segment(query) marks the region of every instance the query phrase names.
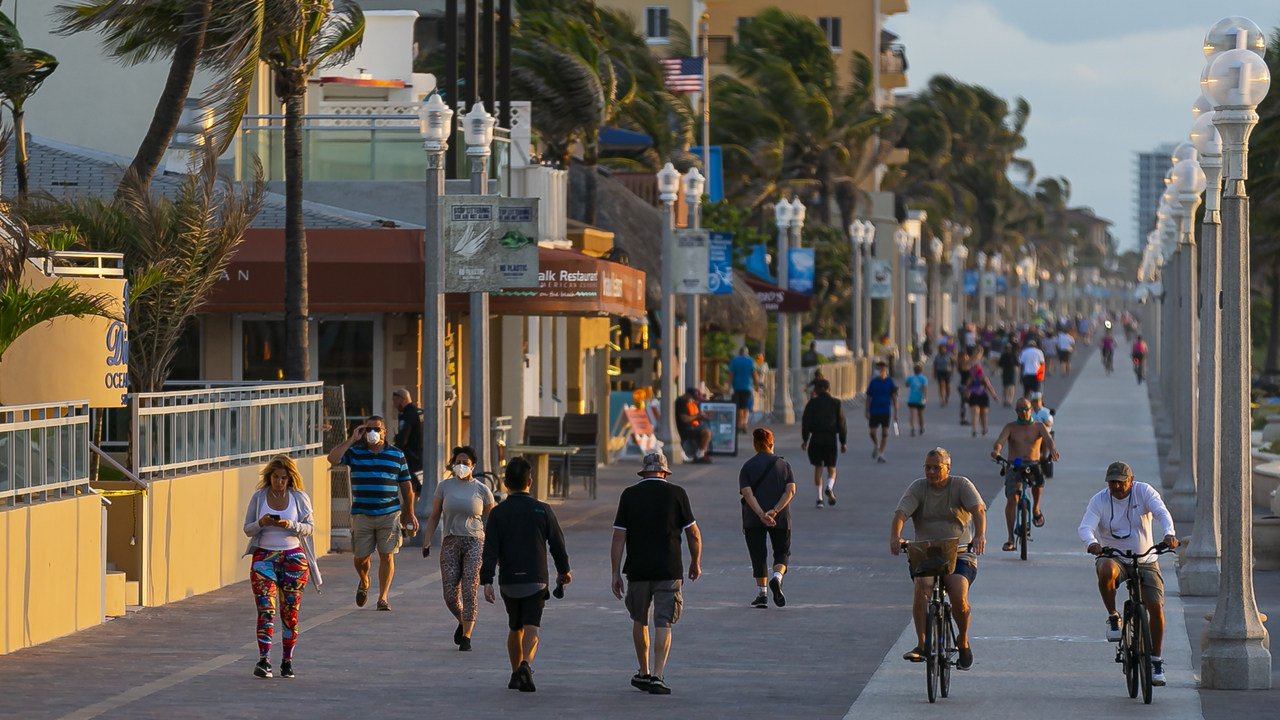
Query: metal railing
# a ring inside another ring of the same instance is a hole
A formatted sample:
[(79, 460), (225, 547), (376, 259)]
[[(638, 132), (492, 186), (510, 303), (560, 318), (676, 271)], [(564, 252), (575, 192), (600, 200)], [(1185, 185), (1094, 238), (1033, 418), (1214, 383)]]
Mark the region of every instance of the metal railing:
[(124, 255), (119, 253), (79, 252), (73, 251), (52, 251), (39, 259), (41, 269), (47, 277), (84, 277), (101, 278), (124, 277), (125, 273), (123, 265)]
[(138, 393), (131, 396), (131, 411), (134, 472), (143, 480), (261, 462), (277, 454), (285, 453), (295, 457), (315, 456), (322, 452), (323, 391), (322, 382), (231, 387), (187, 392)]
[(0, 407), (0, 503), (8, 504), (25, 499), (30, 500), (32, 495), (52, 492), (56, 497), (65, 489), (87, 484), (89, 480), (89, 410), (87, 401), (64, 402)]
[(880, 57), (880, 72), (884, 74), (901, 74), (906, 72), (909, 66), (907, 60), (904, 46), (899, 44), (887, 45), (881, 50)]
[[(845, 359), (809, 368), (790, 369), (791, 398), (798, 422), (809, 396), (810, 386), (818, 371), (831, 383), (831, 395), (844, 403), (856, 400), (864, 391), (868, 373), (866, 360), (849, 360)], [(778, 370), (772, 368), (764, 374), (763, 381), (756, 386), (754, 400), (754, 410), (770, 417), (773, 411)]]

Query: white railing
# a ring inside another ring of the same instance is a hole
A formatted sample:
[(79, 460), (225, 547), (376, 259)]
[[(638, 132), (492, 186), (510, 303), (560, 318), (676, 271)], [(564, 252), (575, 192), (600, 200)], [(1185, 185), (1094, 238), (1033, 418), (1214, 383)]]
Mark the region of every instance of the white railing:
[[(810, 368), (791, 369), (790, 376), (791, 399), (798, 422), (809, 396), (810, 384), (814, 379), (816, 372), (820, 372), (830, 383), (832, 396), (844, 402), (854, 401), (862, 394), (869, 379), (869, 362), (864, 359), (837, 361)], [(776, 368), (764, 373), (763, 381), (755, 388), (754, 407), (755, 411), (765, 417), (771, 417), (773, 412), (777, 374)]]
[(89, 440), (89, 410), (87, 401), (66, 402), (0, 407), (0, 501), (9, 504), (35, 494), (53, 492), (56, 497), (65, 489), (87, 484), (89, 480), (88, 444)]
[(323, 387), (321, 382), (242, 386), (183, 392), (138, 393), (131, 396), (133, 470), (142, 479), (200, 472), (216, 468), (258, 463), (284, 452), (296, 458), (319, 455), (322, 451)]
[(123, 265), (124, 256), (120, 253), (108, 253), (65, 251), (50, 251), (47, 256), (38, 259), (42, 270), (47, 277), (76, 277), (115, 278), (124, 277), (125, 273)]

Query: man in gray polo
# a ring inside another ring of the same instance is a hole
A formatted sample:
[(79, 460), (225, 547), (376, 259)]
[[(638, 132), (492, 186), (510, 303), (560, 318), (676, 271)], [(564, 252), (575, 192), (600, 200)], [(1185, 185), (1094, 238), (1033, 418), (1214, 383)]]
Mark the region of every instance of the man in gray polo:
[[(623, 491), (619, 501), (611, 547), (612, 591), (616, 598), (624, 599), (624, 572), (626, 576), (625, 604), (633, 623), (633, 641), (639, 665), (638, 673), (631, 679), (631, 684), (641, 691), (659, 695), (671, 694), (663, 675), (670, 647), (672, 626), (679, 620), (682, 603), (681, 588), (683, 573), (681, 534), (688, 541), (690, 557), (688, 576), (692, 582), (700, 576), (701, 540), (685, 489), (666, 480), (671, 473), (664, 454), (652, 453), (645, 457), (640, 481)], [(649, 660), (649, 624), (651, 607), (653, 612), (654, 636), (652, 673)]]

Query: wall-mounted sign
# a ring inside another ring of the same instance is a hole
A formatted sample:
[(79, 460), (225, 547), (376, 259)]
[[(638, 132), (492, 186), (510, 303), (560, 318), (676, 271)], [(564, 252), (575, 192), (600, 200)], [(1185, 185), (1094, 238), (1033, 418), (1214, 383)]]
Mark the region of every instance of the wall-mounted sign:
[(995, 290), (996, 294), (1006, 294), (1008, 291), (1008, 287), (1007, 278), (1002, 275), (996, 275), (996, 285)]
[(791, 248), (788, 252), (788, 290), (806, 295), (812, 295), (814, 289), (815, 275), (815, 250), (811, 248)]
[(866, 260), (867, 284), (867, 297), (874, 299), (889, 299), (893, 297), (892, 266), (889, 260), (874, 258), (870, 258)]
[(924, 261), (919, 258), (911, 257), (908, 272), (908, 294), (925, 295), (927, 292), (926, 267)]
[(711, 232), (710, 237), (708, 285), (711, 294), (732, 294), (733, 290), (732, 244), (733, 234), (725, 232)]
[(538, 198), (507, 198), (483, 195), (444, 196), (440, 199), (444, 224), (445, 262), (445, 292), (495, 292), (503, 289), (539, 287), (539, 275), (537, 237), (538, 229)]
[(993, 273), (987, 272), (981, 275), (982, 290), (984, 295), (992, 295), (996, 293), (997, 287), (997, 275)]
[(675, 293), (680, 294), (709, 294), (710, 232), (706, 230), (696, 229), (675, 230), (674, 266), (675, 270)]
[(965, 270), (963, 274), (963, 295), (973, 295), (977, 294), (979, 272), (976, 270)]

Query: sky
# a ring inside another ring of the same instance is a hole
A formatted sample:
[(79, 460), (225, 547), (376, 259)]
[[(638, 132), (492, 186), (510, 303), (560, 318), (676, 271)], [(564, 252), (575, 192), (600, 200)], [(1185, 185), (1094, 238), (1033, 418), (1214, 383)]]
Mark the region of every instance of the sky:
[(1269, 34), (1280, 22), (1280, 4), (1270, 0), (911, 0), (909, 13), (887, 17), (885, 27), (902, 37), (909, 63), (909, 91), (922, 90), (933, 75), (948, 74), (964, 82), (981, 85), (1008, 99), (1024, 97), (1032, 107), (1022, 156), (1034, 162), (1038, 178), (1065, 175), (1072, 183), (1071, 205), (1092, 207), (1097, 215), (1113, 222), (1112, 232), (1124, 250), (1135, 248), (1136, 152), (1151, 150), (1161, 143), (1186, 141), (1191, 124), (1191, 106), (1199, 92), (1198, 81), (1204, 62), (1202, 45), (1205, 33), (1218, 19), (1231, 14), (1249, 17)]

